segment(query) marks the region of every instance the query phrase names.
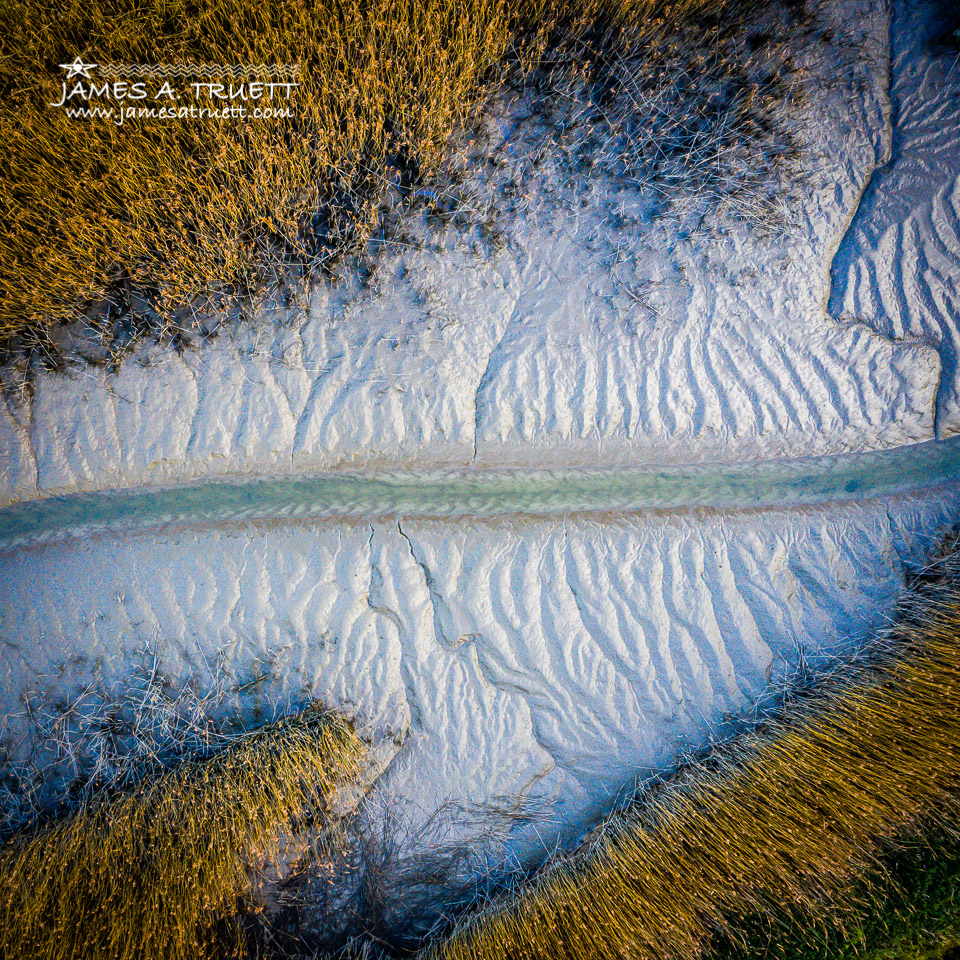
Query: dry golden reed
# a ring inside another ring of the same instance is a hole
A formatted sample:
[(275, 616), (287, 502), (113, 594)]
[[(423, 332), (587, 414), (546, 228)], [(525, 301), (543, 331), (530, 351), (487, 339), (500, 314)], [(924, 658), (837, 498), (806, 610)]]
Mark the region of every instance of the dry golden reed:
[[(186, 762), (163, 775), (145, 780), (135, 791), (116, 799), (87, 804), (69, 818), (13, 839), (0, 852), (0, 956), (5, 960), (153, 960), (198, 960), (214, 951), (214, 926), (233, 917), (250, 882), (249, 871), (268, 856), (291, 820), (329, 800), (338, 787), (357, 779), (363, 746), (347, 723), (335, 715), (312, 708), (247, 735), (208, 759)], [(232, 945), (239, 944), (239, 927), (233, 925)]]
[[(33, 0), (3, 0), (0, 14), (0, 344), (25, 330), (76, 317), (81, 301), (95, 301), (120, 284), (146, 289), (165, 314), (208, 291), (257, 289), (284, 258), (315, 267), (370, 232), (386, 179), (431, 177), (451, 154), (456, 132), (464, 129), (509, 66), (528, 69), (557, 37), (577, 39), (602, 22), (607, 33), (627, 25), (718, 10), (723, 0), (426, 0), (301, 0), (274, 4), (248, 0), (68, 0), (55, 4)], [(61, 97), (62, 65), (79, 57), (99, 65), (197, 63), (232, 65), (299, 64), (302, 69), (288, 119), (187, 121), (140, 118), (118, 126), (109, 120), (69, 118), (65, 110), (49, 106)]]
[(424, 955), (431, 960), (609, 960), (616, 957), (692, 959), (701, 956), (718, 930), (734, 934), (747, 917), (776, 917), (788, 913), (821, 921), (842, 917), (853, 905), (854, 880), (873, 867), (882, 844), (940, 816), (949, 824), (960, 782), (960, 560), (956, 553), (942, 565), (939, 584), (926, 590), (883, 642), (884, 654), (829, 682), (808, 699), (785, 709), (781, 717), (699, 764), (695, 764), (622, 812), (611, 816), (584, 851), (550, 864), (532, 884), (481, 912)]

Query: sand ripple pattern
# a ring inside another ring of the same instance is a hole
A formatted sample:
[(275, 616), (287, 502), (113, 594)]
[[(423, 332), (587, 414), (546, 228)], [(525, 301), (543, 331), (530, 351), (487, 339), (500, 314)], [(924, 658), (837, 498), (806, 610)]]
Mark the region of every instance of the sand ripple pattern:
[(267, 670), (268, 681), (255, 689), (265, 704), (312, 694), (388, 732), (411, 731), (387, 785), (426, 815), (450, 797), (474, 801), (524, 790), (553, 800), (568, 827), (605, 804), (630, 776), (661, 766), (684, 743), (700, 743), (725, 713), (744, 710), (803, 655), (815, 660), (838, 650), (882, 619), (902, 585), (904, 562), (919, 559), (960, 507), (956, 494), (839, 506), (827, 517), (815, 512), (621, 519), (305, 522), (264, 529), (174, 531), (66, 543), (0, 557), (0, 701), (10, 708), (3, 734), (13, 746), (33, 729), (19, 699), (30, 688), (49, 700), (68, 700), (96, 671), (122, 680), (144, 647), (160, 647), (163, 671), (172, 678), (194, 676), (201, 684), (218, 661), (242, 682)]
[(934, 42), (944, 24), (930, 18), (927, 5), (903, 0), (895, 5), (892, 32), (893, 43), (891, 96), (894, 126), (890, 161), (876, 172), (835, 260), (830, 305), (831, 313), (865, 322), (893, 340), (930, 344), (940, 350), (942, 378), (938, 400), (937, 431), (942, 438), (960, 432), (960, 69), (955, 52), (939, 51)]
[[(415, 221), (408, 238), (388, 248), (369, 280), (318, 288), (299, 306), (270, 303), (196, 352), (146, 347), (115, 375), (87, 368), (36, 380), (33, 396), (0, 404), (0, 505), (52, 495), (227, 477), (460, 469), (472, 465), (495, 469), (611, 468), (763, 460), (888, 448), (933, 437), (935, 398), (941, 374), (938, 350), (928, 343), (896, 343), (864, 325), (839, 324), (825, 315), (830, 261), (884, 148), (885, 60), (868, 54), (838, 91), (835, 63), (812, 66), (808, 138), (812, 172), (786, 237), (767, 237), (742, 224), (698, 234), (657, 216), (655, 194), (604, 174), (567, 169), (560, 153), (538, 157), (514, 104), (489, 121), (504, 162), (492, 173), (476, 172), (476, 204), (498, 202), (508, 231), (498, 244), (477, 224), (440, 229)], [(878, 50), (887, 28), (879, 3), (845, 20), (845, 29), (864, 32), (858, 49)]]

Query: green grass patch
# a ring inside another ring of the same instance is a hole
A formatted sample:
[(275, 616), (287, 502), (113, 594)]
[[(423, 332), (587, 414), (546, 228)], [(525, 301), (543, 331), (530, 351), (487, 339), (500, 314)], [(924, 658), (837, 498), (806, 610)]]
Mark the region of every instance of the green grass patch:
[(882, 858), (882, 870), (873, 876), (870, 889), (863, 891), (869, 908), (849, 918), (839, 927), (794, 923), (784, 928), (780, 923), (747, 933), (738, 945), (727, 939), (711, 952), (712, 960), (741, 960), (761, 956), (777, 960), (954, 960), (960, 956), (960, 840), (955, 833), (939, 830), (900, 847)]

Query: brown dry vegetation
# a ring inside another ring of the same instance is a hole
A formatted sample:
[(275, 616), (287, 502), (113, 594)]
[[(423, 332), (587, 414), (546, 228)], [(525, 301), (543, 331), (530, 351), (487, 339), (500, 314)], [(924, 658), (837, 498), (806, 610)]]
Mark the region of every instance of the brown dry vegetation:
[(335, 790), (359, 776), (363, 746), (347, 723), (335, 715), (312, 708), (248, 735), (208, 759), (183, 763), (163, 775), (148, 778), (134, 790), (118, 797), (86, 803), (68, 819), (17, 836), (0, 849), (0, 956), (6, 960), (83, 960), (194, 960), (240, 946), (240, 926), (230, 922), (250, 884), (250, 871), (269, 859), (293, 821), (310, 810), (322, 815)]
[[(685, 24), (707, 38), (705, 49), (716, 50), (716, 36), (765, 9), (751, 0), (311, 0), (269, 5), (243, 0), (66, 0), (58, 5), (32, 0), (5, 0), (0, 15), (0, 342), (79, 316), (79, 307), (112, 296), (143, 296), (167, 318), (205, 293), (258, 290), (285, 264), (320, 271), (367, 236), (378, 219), (377, 206), (389, 184), (408, 188), (436, 176), (496, 84), (540, 65), (575, 72), (631, 45), (654, 49), (651, 37), (682, 35)], [(138, 120), (119, 127), (105, 120), (75, 120), (47, 104), (59, 99), (64, 64), (78, 56), (98, 64), (299, 64), (302, 69), (289, 120)], [(693, 60), (689, 75), (679, 79), (681, 89), (705, 69)], [(768, 89), (766, 78), (750, 94)]]
[(854, 881), (875, 868), (884, 845), (932, 822), (955, 826), (957, 790), (960, 786), (960, 557), (956, 552), (936, 569), (940, 577), (922, 587), (901, 621), (869, 659), (839, 675), (756, 731), (686, 769), (604, 823), (581, 853), (555, 861), (530, 885), (504, 901), (493, 904), (424, 955), (431, 960), (608, 960), (615, 957), (692, 959), (702, 956), (719, 930), (736, 940), (741, 923), (787, 916), (821, 923), (855, 916), (854, 906), (865, 890)]

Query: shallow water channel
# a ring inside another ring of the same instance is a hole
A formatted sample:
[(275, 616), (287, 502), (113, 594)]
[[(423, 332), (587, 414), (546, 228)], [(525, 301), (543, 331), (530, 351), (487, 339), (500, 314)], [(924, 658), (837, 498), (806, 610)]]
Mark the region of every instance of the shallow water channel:
[(943, 442), (929, 442), (882, 451), (813, 458), (675, 467), (637, 467), (606, 470), (507, 473), (477, 470), (443, 474), (361, 474), (329, 473), (321, 476), (221, 481), (134, 490), (109, 490), (35, 500), (0, 509), (0, 550), (102, 532), (176, 524), (312, 518), (449, 517), (521, 515), (541, 516), (702, 508), (735, 509), (811, 504), (837, 500), (866, 499), (908, 492), (960, 480), (960, 442), (959, 438)]

